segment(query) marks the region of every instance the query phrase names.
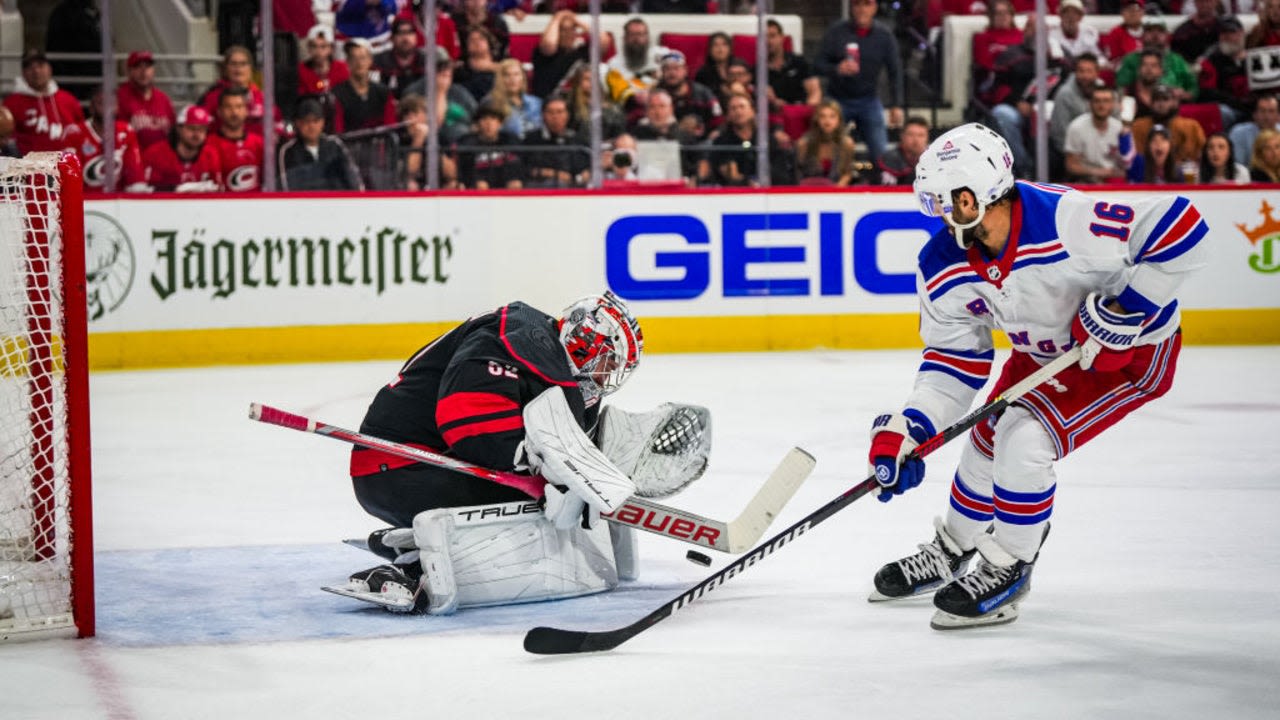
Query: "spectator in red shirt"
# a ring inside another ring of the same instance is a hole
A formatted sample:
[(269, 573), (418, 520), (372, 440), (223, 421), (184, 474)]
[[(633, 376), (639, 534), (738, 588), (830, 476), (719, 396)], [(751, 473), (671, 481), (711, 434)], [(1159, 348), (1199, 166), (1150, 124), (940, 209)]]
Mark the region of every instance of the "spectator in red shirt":
[(152, 54), (146, 51), (135, 51), (128, 55), (127, 64), (128, 81), (117, 88), (117, 118), (130, 124), (136, 134), (140, 149), (144, 150), (151, 145), (166, 140), (175, 122), (175, 111), (168, 95), (154, 86), (155, 69)]
[(346, 80), (350, 73), (346, 62), (333, 58), (333, 34), (331, 28), (318, 24), (309, 29), (305, 42), (307, 56), (298, 66), (298, 98), (311, 96), (320, 98), (327, 106), (331, 101), (328, 97), (334, 87)]
[[(103, 88), (99, 86), (93, 89), (90, 101), (90, 119), (80, 125), (80, 132), (72, 135), (65, 148), (76, 153), (83, 169), (83, 181), (85, 193), (90, 195), (103, 193), (105, 189), (106, 162), (103, 137), (104, 131)], [(143, 177), (141, 154), (135, 132), (129, 124), (117, 118), (115, 122), (115, 135), (113, 139), (114, 170), (116, 174), (114, 181), (115, 187), (127, 190), (140, 190)]]
[[(264, 98), (261, 90), (252, 80), (254, 68), (252, 52), (242, 46), (230, 46), (225, 50), (221, 66), (222, 78), (204, 94), (198, 104), (203, 108), (209, 117), (213, 117), (216, 112), (221, 91), (227, 87), (243, 87), (249, 91), (249, 105), (248, 128), (259, 135), (263, 132), (263, 119), (265, 112)], [(283, 130), (281, 108), (277, 103), (274, 108), (274, 118), (278, 133)]]
[(1126, 55), (1142, 48), (1145, 12), (1143, 3), (1139, 0), (1125, 0), (1121, 7), (1122, 22), (1103, 35), (1099, 43), (1100, 49), (1113, 64), (1117, 64)]
[(5, 98), (3, 103), (10, 111), (16, 123), (14, 138), (21, 153), (61, 150), (78, 132), (85, 119), (78, 100), (65, 90), (61, 90), (53, 79), (50, 63), (42, 51), (33, 49), (23, 55), (21, 65), (21, 77), (16, 80), (14, 92)]
[(1217, 102), (1223, 115), (1223, 126), (1228, 128), (1247, 118), (1252, 97), (1250, 92), (1242, 23), (1235, 16), (1227, 16), (1218, 20), (1220, 32), (1217, 44), (1201, 58), (1198, 76), (1200, 91), (1198, 97), (1199, 102)]
[(264, 157), (264, 142), (262, 136), (248, 131), (246, 124), (248, 113), (248, 92), (243, 88), (226, 88), (220, 95), (218, 109), (218, 130), (210, 136), (209, 143), (219, 155), (219, 163), (223, 176), (223, 190), (231, 192), (245, 192), (261, 190), (261, 173)]
[(972, 41), (972, 53), (974, 67), (983, 72), (974, 72), (975, 76), (982, 77), (995, 72), (996, 60), (1006, 49), (1022, 44), (1024, 38), (1023, 31), (1017, 28), (1014, 22), (1014, 5), (1008, 0), (995, 0), (988, 15), (989, 23), (987, 29), (974, 35)]
[(221, 188), (222, 178), (219, 158), (217, 153), (207, 140), (211, 118), (202, 106), (187, 105), (177, 115), (177, 125), (170, 142), (153, 144), (142, 155), (145, 182), (157, 191), (198, 192), (216, 192)]
[(347, 81), (335, 87), (333, 92), (335, 101), (333, 128), (335, 134), (396, 124), (395, 100), (387, 87), (372, 80), (371, 73), (373, 64), (371, 47), (367, 41), (361, 38), (351, 38), (344, 46), (351, 74)]
[(1174, 30), (1170, 42), (1170, 48), (1179, 54), (1191, 64), (1197, 63), (1205, 53), (1217, 43), (1219, 34), (1218, 19), (1218, 0), (1194, 0), (1195, 11)]

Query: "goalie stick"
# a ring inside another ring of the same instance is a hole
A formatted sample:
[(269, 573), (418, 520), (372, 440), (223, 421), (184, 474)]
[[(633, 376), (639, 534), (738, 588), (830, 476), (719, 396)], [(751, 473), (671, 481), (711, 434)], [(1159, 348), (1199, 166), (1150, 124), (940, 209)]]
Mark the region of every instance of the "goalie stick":
[[(606, 520), (721, 552), (740, 553), (755, 545), (798, 488), (811, 473), (816, 462), (813, 457), (800, 448), (793, 448), (787, 454), (739, 515), (727, 523), (633, 496), (610, 515), (602, 515)], [(325, 436), (424, 463), (463, 472), (480, 478), (528, 490), (530, 477), (486, 468), (420, 448), (345, 429), (258, 403), (251, 403), (249, 418), (265, 423)]]
[[(682, 609), (867, 494), (880, 487), (873, 475), (790, 526), (672, 600), (631, 624), (614, 630), (596, 631), (580, 631), (546, 627), (534, 627), (524, 637), (524, 650), (537, 654), (568, 654), (611, 650)], [(908, 457), (923, 458), (985, 419), (1003, 410), (1020, 397), (1079, 360), (1081, 351), (1075, 347), (1006, 390), (1003, 394), (921, 443)]]

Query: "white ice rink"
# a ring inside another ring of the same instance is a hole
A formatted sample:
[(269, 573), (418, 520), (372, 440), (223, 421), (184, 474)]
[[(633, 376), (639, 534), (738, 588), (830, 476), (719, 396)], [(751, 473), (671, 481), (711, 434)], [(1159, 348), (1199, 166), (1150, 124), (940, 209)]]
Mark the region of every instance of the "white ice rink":
[[(107, 373), (92, 376), (98, 637), (0, 646), (0, 719), (93, 718), (647, 718), (1280, 718), (1280, 348), (1186, 348), (1172, 392), (1059, 464), (1053, 528), (1016, 624), (944, 635), (929, 628), (930, 602), (870, 606), (865, 599), (874, 570), (931, 537), (930, 519), (943, 511), (960, 440), (931, 457), (926, 485), (885, 506), (866, 497), (701, 600), (608, 654), (545, 658), (523, 653), (522, 632), (537, 624), (600, 630), (628, 624), (712, 572), (684, 560), (685, 545), (644, 534), (641, 579), (614, 593), (564, 602), (462, 612), (450, 618), (396, 616), (317, 589), (378, 560), (339, 542), (379, 527), (355, 503), (346, 474), (347, 445), (249, 421), (246, 407), (257, 400), (354, 429), (375, 389), (392, 376), (398, 362)], [(732, 518), (788, 448), (798, 444), (818, 457), (818, 467), (773, 528), (780, 530), (866, 477), (867, 424), (876, 412), (899, 406), (911, 384), (918, 353), (897, 351), (650, 356), (615, 401), (636, 410), (670, 399), (705, 404), (714, 412), (715, 444), (709, 474), (670, 503), (710, 516)]]

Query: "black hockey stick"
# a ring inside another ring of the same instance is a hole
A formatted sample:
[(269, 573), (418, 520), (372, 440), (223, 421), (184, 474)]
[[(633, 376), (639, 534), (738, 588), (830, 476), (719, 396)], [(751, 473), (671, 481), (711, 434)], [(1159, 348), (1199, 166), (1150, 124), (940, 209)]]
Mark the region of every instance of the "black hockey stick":
[[(611, 650), (690, 604), (846, 507), (880, 486), (873, 475), (782, 531), (672, 600), (632, 624), (614, 630), (598, 631), (581, 631), (542, 627), (533, 628), (525, 635), (524, 646), (526, 651), (537, 654), (568, 654)], [(992, 415), (1002, 411), (1020, 397), (1079, 360), (1080, 351), (1077, 346), (1008, 389), (1002, 394), (919, 445), (911, 454), (916, 458), (923, 458)]]

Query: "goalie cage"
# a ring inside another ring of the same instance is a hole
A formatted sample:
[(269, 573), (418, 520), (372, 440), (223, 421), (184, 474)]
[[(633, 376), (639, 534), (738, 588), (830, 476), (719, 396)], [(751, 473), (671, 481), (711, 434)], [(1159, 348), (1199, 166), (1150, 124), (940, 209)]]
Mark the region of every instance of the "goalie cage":
[(81, 170), (74, 154), (34, 153), (21, 158), (0, 158), (0, 641), (94, 634), (93, 561), (89, 440), (85, 245)]

